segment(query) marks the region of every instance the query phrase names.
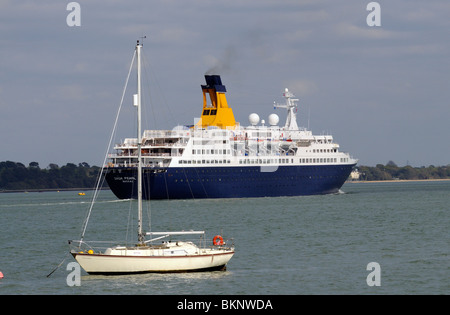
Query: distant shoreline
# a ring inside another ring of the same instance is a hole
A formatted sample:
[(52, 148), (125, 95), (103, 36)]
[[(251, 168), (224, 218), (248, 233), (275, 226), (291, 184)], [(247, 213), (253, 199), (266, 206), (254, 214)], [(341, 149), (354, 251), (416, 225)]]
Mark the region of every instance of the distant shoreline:
[[(57, 189), (31, 189), (9, 190), (0, 190), (0, 193), (21, 193), (42, 192), (47, 192), (70, 191), (91, 191), (96, 189), (94, 188), (61, 188)], [(350, 183), (360, 184), (369, 183), (389, 183), (412, 182), (421, 182), (444, 181), (450, 181), (450, 177), (446, 179), (423, 179), (401, 180), (402, 179), (394, 180), (382, 180), (364, 181), (360, 180), (346, 181), (345, 184)], [(108, 186), (100, 189), (103, 190), (111, 190)]]
[(394, 180), (382, 180), (364, 181), (362, 180), (348, 181), (345, 183), (388, 183), (407, 182), (418, 182), (437, 181), (450, 181), (450, 179), (446, 178), (448, 179), (416, 179), (406, 180), (402, 179)]
[[(50, 192), (69, 191), (91, 191), (96, 189), (94, 188), (62, 188), (56, 189), (29, 189), (9, 190), (0, 190), (0, 193), (23, 193), (42, 192)], [(101, 190), (109, 190), (109, 187), (103, 187), (105, 188), (101, 188)]]

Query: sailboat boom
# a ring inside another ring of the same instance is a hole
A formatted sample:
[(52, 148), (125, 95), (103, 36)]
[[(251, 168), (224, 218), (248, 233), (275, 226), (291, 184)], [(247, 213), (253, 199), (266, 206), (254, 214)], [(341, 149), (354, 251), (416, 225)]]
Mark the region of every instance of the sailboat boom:
[(205, 231), (174, 231), (172, 232), (148, 232), (145, 234), (151, 236), (166, 235), (184, 235), (201, 234), (205, 234)]

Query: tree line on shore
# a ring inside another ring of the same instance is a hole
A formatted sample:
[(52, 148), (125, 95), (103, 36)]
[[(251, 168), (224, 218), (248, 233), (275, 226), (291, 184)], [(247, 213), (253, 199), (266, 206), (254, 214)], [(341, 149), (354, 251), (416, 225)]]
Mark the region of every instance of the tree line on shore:
[(413, 167), (408, 165), (403, 167), (398, 167), (393, 161), (389, 161), (386, 165), (378, 164), (374, 167), (364, 166), (358, 166), (357, 168), (360, 174), (360, 179), (368, 181), (383, 180), (415, 180), (438, 179), (450, 179), (450, 164), (446, 166), (435, 166), (431, 165), (427, 167), (424, 166), (420, 167)]
[[(77, 164), (69, 163), (60, 167), (56, 164), (49, 164), (47, 168), (42, 169), (37, 162), (32, 162), (27, 166), (21, 163), (9, 161), (0, 162), (0, 191), (22, 190), (59, 189), (82, 188), (90, 189), (95, 187), (96, 181), (101, 168), (96, 166), (91, 166), (85, 162)], [(435, 179), (450, 179), (450, 164), (446, 166), (442, 166), (414, 167), (410, 166), (398, 167), (394, 162), (390, 161), (386, 165), (378, 164), (374, 167), (366, 166), (357, 166), (360, 176), (360, 180), (372, 181), (377, 180), (412, 180)]]
[(4, 162), (0, 162), (0, 191), (23, 190), (58, 189), (81, 188), (91, 188), (95, 187), (97, 177), (101, 169), (96, 166), (91, 166), (85, 162), (77, 164), (69, 163), (60, 167), (56, 164), (50, 163), (47, 168), (42, 169), (37, 162), (32, 162), (27, 166), (17, 162), (8, 161)]

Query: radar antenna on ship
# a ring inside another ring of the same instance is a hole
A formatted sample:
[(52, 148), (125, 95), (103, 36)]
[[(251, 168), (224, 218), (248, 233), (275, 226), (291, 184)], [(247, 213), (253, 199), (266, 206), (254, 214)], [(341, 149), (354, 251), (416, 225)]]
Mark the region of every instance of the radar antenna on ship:
[(286, 108), (288, 112), (285, 127), (283, 127), (287, 130), (299, 130), (296, 119), (296, 112), (297, 106), (296, 102), (300, 100), (292, 97), (296, 97), (293, 93), (289, 92), (288, 88), (285, 88), (285, 93), (284, 91), (283, 95), (286, 99), (286, 104), (278, 104), (274, 102), (274, 109), (279, 108)]

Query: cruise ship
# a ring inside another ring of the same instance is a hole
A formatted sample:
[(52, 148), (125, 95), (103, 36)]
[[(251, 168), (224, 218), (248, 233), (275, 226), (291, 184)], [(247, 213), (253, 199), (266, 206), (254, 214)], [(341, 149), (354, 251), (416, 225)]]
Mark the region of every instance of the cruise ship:
[[(255, 113), (250, 114), (248, 126), (243, 126), (235, 120), (232, 108), (228, 105), (226, 97), (226, 88), (219, 75), (205, 75), (206, 85), (201, 85), (203, 96), (203, 106), (200, 119), (193, 125), (178, 126), (171, 130), (143, 130), (141, 145), (143, 193), (143, 199), (179, 199), (268, 197), (328, 194), (337, 193), (347, 179), (357, 161), (347, 153), (341, 152), (338, 144), (334, 142), (332, 135), (313, 135), (310, 130), (298, 127), (296, 116), (298, 99), (286, 88), (283, 94), (286, 102), (281, 104), (273, 103), (274, 109), (282, 108), (288, 113), (284, 126), (279, 125), (279, 116), (271, 113), (266, 122)], [(104, 171), (106, 180), (113, 193), (120, 199), (137, 198), (137, 174), (138, 142), (137, 138), (127, 138), (122, 143), (115, 145)]]

